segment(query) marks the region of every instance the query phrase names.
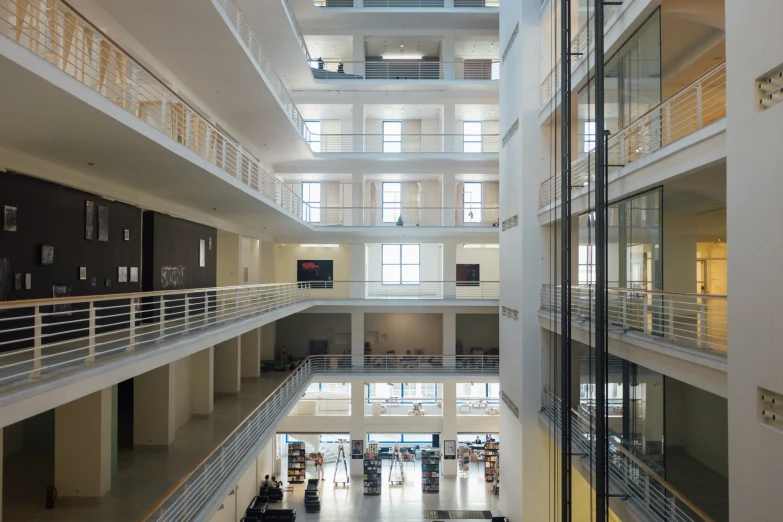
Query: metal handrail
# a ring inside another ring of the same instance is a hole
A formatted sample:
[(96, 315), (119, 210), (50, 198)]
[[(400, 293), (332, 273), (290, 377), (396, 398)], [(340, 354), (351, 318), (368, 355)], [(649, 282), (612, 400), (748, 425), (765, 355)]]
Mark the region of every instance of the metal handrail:
[[(659, 150), (726, 116), (726, 66), (725, 62), (710, 70), (673, 96), (650, 110), (632, 123), (609, 138), (608, 143), (609, 164), (624, 166)], [(595, 171), (595, 155), (591, 152), (571, 163), (571, 186), (575, 191), (594, 181)], [(553, 176), (542, 182), (539, 192), (539, 206), (542, 207), (559, 199), (561, 183), (560, 176)]]
[[(637, 502), (640, 508), (654, 520), (664, 522), (713, 522), (713, 519), (654, 471), (621, 445), (605, 441), (609, 447), (609, 476), (611, 485)], [(588, 454), (591, 460), (595, 461), (595, 439), (593, 431), (594, 421), (576, 411), (571, 411), (572, 434), (577, 435), (571, 441), (578, 451)], [(541, 396), (543, 413), (559, 428), (561, 424), (561, 402), (552, 392), (544, 388)]]
[(306, 282), (189, 289), (6, 302), (0, 304), (0, 385), (29, 378), (38, 379), (45, 373), (89, 363), (111, 356), (143, 349), (156, 350), (162, 342), (252, 318), (264, 313), (286, 309), (316, 299), (477, 299), (494, 300), (498, 298), (500, 284), (484, 282), (463, 289), (458, 282), (424, 282), (418, 285), (383, 285), (379, 282), (347, 281), (343, 282)]
[[(234, 475), (240, 472), (245, 461), (254, 455), (273, 432), (275, 426), (296, 404), (315, 376), (322, 375), (356, 376), (361, 377), (376, 374), (380, 376), (397, 375), (411, 375), (434, 376), (438, 375), (495, 376), (499, 373), (499, 356), (416, 356), (416, 361), (403, 366), (399, 365), (397, 356), (370, 356), (326, 355), (307, 357), (267, 398), (197, 465), (187, 474), (141, 518), (142, 521), (177, 522), (191, 520), (204, 512), (222, 493)], [(379, 368), (375, 363), (379, 358), (387, 362)]]
[[(633, 332), (722, 356), (727, 354), (728, 322), (727, 318), (728, 296), (705, 294), (679, 293), (627, 288), (609, 288), (608, 293), (609, 308), (608, 313), (610, 326), (620, 327), (624, 333)], [(572, 316), (579, 321), (590, 320), (594, 317), (595, 295), (593, 286), (573, 286), (572, 291)], [(542, 285), (540, 300), (541, 310), (560, 314), (560, 286)]]
[[(465, 135), (461, 134), (413, 134), (405, 133), (391, 137), (383, 134), (311, 134), (308, 140), (314, 152), (319, 153), (460, 153), (468, 154), (483, 153), (498, 153), (500, 149), (500, 138), (498, 134)], [(385, 147), (389, 144), (399, 144), (400, 151), (392, 152)]]
[(433, 207), (415, 206), (392, 206), (387, 204), (387, 208), (379, 207), (328, 207), (312, 208), (310, 216), (310, 224), (314, 226), (327, 227), (366, 227), (383, 226), (390, 227), (394, 226), (417, 227), (498, 227), (499, 207), (475, 207), (468, 203), (462, 208)]
[(316, 79), (343, 80), (477, 80), (482, 81), (499, 80), (500, 68), (500, 61), (496, 59), (487, 59), (446, 62), (434, 60), (399, 60), (395, 59), (354, 61), (328, 61), (311, 58), (310, 62), (312, 75)]
[[(588, 42), (592, 44), (594, 41), (594, 12), (589, 18), (585, 25), (583, 25), (571, 40), (570, 48), (572, 68), (593, 50), (588, 47)], [(549, 102), (561, 86), (561, 60), (559, 57), (554, 66), (541, 83), (540, 90), (540, 103), (542, 106)], [(627, 3), (625, 2), (621, 5), (609, 5), (604, 7), (605, 30), (620, 14)], [(555, 105), (559, 102), (555, 99)]]
[[(403, 8), (407, 7), (418, 8), (442, 8), (447, 6), (445, 0), (364, 0), (361, 7), (366, 8)], [(501, 0), (453, 0), (453, 7), (458, 8), (478, 8), (482, 7), (493, 8), (498, 8)], [(354, 0), (313, 0), (314, 7), (335, 8), (352, 8), (356, 7)]]
[(165, 134), (259, 194), (273, 201), (295, 217), (301, 218), (307, 213), (307, 205), (269, 170), (239, 144), (222, 132), (161, 80), (100, 30), (62, 0), (8, 0), (0, 4), (0, 33), (48, 62), (52, 65), (126, 111)]

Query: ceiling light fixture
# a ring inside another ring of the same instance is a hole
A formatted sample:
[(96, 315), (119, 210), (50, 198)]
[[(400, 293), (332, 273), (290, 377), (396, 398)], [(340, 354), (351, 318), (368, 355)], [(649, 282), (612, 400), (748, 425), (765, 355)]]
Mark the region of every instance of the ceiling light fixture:
[(419, 54), (387, 54), (389, 53), (381, 55), (384, 60), (419, 60), (423, 58), (423, 55)]
[(463, 248), (488, 248), (495, 249), (499, 248), (499, 244), (463, 244)]

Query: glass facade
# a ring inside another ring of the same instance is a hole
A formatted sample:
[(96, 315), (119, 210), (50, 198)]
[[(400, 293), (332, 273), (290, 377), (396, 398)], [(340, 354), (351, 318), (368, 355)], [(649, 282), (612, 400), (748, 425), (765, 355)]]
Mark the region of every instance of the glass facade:
[[(631, 124), (662, 101), (661, 86), (661, 22), (659, 8), (620, 49), (607, 61), (605, 69), (605, 112), (607, 129), (613, 134)], [(578, 95), (577, 124), (579, 135), (577, 140), (578, 158), (591, 151), (594, 145), (595, 89), (595, 82), (591, 80), (590, 85), (583, 88)]]

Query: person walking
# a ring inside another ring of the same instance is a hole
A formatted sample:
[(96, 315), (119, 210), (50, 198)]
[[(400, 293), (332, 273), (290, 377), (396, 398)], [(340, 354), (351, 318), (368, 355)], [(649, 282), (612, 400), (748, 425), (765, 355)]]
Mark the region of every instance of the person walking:
[(317, 476), (321, 481), (325, 481), (324, 475), (323, 464), (324, 460), (324, 456), (322, 452), (319, 452), (316, 457), (315, 463), (316, 465)]

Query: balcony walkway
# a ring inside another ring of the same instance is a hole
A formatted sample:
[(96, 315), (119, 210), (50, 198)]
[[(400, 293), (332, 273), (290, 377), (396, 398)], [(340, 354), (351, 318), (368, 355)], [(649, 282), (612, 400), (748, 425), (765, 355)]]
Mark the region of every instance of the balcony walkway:
[(56, 509), (44, 510), (43, 496), (46, 486), (53, 483), (54, 469), (54, 456), (52, 451), (26, 449), (4, 458), (3, 520), (7, 522), (81, 522), (88, 520), (95, 522), (135, 522), (184, 475), (196, 465), (258, 406), (291, 372), (269, 372), (256, 379), (243, 379), (240, 395), (215, 395), (214, 412), (207, 417), (194, 417), (176, 431), (175, 442), (166, 448), (135, 447), (118, 449), (117, 474), (112, 477), (112, 488), (97, 504), (87, 505), (67, 499), (57, 501)]

